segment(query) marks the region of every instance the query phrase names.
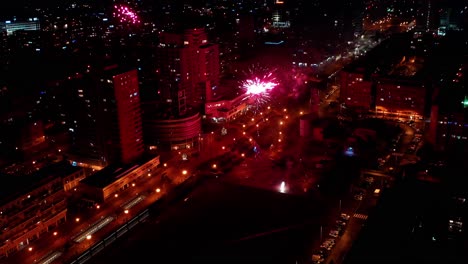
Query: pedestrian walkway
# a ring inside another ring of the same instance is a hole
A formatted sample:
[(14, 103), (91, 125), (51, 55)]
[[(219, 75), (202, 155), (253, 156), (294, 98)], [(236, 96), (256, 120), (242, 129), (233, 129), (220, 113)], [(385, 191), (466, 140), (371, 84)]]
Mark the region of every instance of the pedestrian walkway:
[(368, 217), (368, 215), (356, 213), (352, 216), (355, 218), (362, 219), (362, 220), (366, 220)]

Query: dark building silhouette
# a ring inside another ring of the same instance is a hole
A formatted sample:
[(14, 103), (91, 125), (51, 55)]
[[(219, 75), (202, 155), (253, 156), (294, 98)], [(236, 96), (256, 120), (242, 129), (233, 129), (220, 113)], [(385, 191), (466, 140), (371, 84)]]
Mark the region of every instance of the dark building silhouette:
[(140, 157), (144, 151), (138, 78), (137, 71), (120, 69), (116, 64), (100, 70), (93, 70), (70, 80), (70, 86), (67, 86), (73, 98), (70, 103), (69, 131), (72, 135), (72, 145), (69, 158), (82, 166), (86, 165), (102, 167), (114, 163), (129, 163)]

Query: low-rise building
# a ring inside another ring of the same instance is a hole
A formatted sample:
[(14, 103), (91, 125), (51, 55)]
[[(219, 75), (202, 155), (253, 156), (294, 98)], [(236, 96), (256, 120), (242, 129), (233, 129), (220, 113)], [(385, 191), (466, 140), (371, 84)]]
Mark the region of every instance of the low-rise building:
[(206, 116), (216, 122), (223, 122), (231, 120), (236, 117), (247, 111), (250, 104), (248, 95), (244, 94), (231, 99), (227, 99), (210, 102), (205, 103), (205, 112)]
[(123, 165), (110, 165), (81, 181), (77, 189), (83, 197), (100, 203), (105, 201), (117, 192), (128, 188), (131, 184), (140, 179), (149, 175), (154, 174), (157, 168), (160, 163), (159, 156), (148, 156), (142, 158), (138, 161), (131, 164)]
[(12, 253), (25, 247), (31, 242), (37, 239), (45, 233), (66, 221), (67, 215), (67, 209), (66, 196), (64, 188), (64, 180), (83, 173), (82, 168), (71, 166), (67, 161), (63, 161), (50, 165), (30, 175), (18, 176), (14, 176), (4, 175), (0, 189), (0, 256), (7, 256)]

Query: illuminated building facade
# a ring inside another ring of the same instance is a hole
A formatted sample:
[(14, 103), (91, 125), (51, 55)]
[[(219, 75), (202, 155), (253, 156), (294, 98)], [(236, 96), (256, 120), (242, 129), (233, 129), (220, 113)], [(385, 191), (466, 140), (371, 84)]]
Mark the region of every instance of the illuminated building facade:
[(26, 21), (15, 21), (17, 20), (11, 21), (9, 20), (4, 22), (0, 22), (0, 31), (4, 31), (8, 34), (6, 35), (11, 35), (16, 31), (39, 31), (40, 29), (40, 23), (39, 19), (35, 17), (36, 18), (30, 18)]
[(422, 119), (425, 115), (427, 90), (426, 90), (424, 85), (420, 82), (411, 82), (395, 79), (381, 78), (377, 80), (376, 98), (375, 103), (377, 112), (381, 112), (385, 115), (386, 113), (411, 120), (418, 119)]
[[(51, 229), (66, 221), (67, 214), (66, 193), (65, 195), (64, 183), (72, 178), (83, 178), (84, 173), (83, 168), (75, 167), (64, 161), (63, 161), (44, 168), (31, 175), (25, 175), (20, 178), (16, 176), (10, 180), (6, 179), (10, 184), (3, 187), (0, 191), (0, 227), (2, 231), (0, 234), (0, 257), (5, 257), (16, 251), (25, 247)], [(22, 190), (13, 194), (12, 190)]]
[(206, 116), (216, 122), (222, 122), (231, 120), (238, 116), (247, 111), (250, 104), (248, 96), (244, 95), (236, 96), (236, 98), (229, 100), (220, 100), (212, 102), (207, 102), (205, 105), (205, 110)]
[(191, 108), (199, 108), (206, 101), (212, 100), (215, 95), (219, 85), (220, 77), (219, 49), (218, 45), (209, 43), (207, 35), (204, 29), (200, 28), (194, 28), (183, 31), (185, 33), (173, 33), (163, 32), (160, 36), (160, 43), (157, 50), (158, 64), (159, 88), (162, 101), (170, 107), (173, 115), (183, 115)]
[[(418, 53), (410, 49), (416, 49), (416, 46), (412, 45), (413, 40), (411, 35), (405, 35), (390, 39), (377, 47), (369, 54), (365, 57), (352, 63), (344, 68), (341, 73), (341, 79), (340, 98), (342, 103), (347, 107), (363, 112), (371, 111), (389, 118), (397, 118), (407, 120), (419, 120), (429, 116), (431, 102), (428, 100), (431, 96), (433, 85), (427, 73), (427, 63), (424, 56), (407, 56), (406, 53)], [(402, 43), (408, 42), (408, 46), (402, 45)], [(393, 49), (397, 50), (394, 52), (387, 52)]]
[(372, 102), (372, 92), (371, 92), (373, 84), (371, 80), (364, 75), (365, 68), (357, 68), (354, 70), (345, 70), (341, 71), (341, 85), (340, 94), (341, 100), (347, 107), (351, 107), (355, 109), (368, 110), (371, 108)]
[(149, 147), (150, 150), (159, 148), (167, 150), (192, 149), (195, 147), (202, 132), (201, 123), (201, 116), (198, 112), (194, 112), (191, 114), (187, 114), (182, 117), (169, 119), (167, 118), (161, 118), (156, 114), (152, 115), (155, 109), (151, 110), (151, 105), (142, 105), (145, 112), (144, 128), (145, 134), (145, 142)]
[(159, 156), (150, 156), (146, 157), (142, 157), (133, 163), (122, 165), (118, 164), (114, 164), (107, 167), (86, 178), (79, 183), (78, 190), (83, 197), (90, 200), (101, 203), (112, 197), (112, 195), (119, 191), (123, 190), (129, 187), (139, 179), (146, 177), (161, 177), (161, 174), (156, 174), (156, 169), (160, 163)]

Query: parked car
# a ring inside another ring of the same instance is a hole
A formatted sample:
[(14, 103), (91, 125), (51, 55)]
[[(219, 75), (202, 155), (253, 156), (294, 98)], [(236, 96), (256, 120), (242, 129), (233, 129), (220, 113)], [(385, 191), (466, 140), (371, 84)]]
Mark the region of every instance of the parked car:
[(348, 221), (350, 219), (350, 215), (343, 213), (341, 213), (340, 218), (340, 219), (344, 221)]

